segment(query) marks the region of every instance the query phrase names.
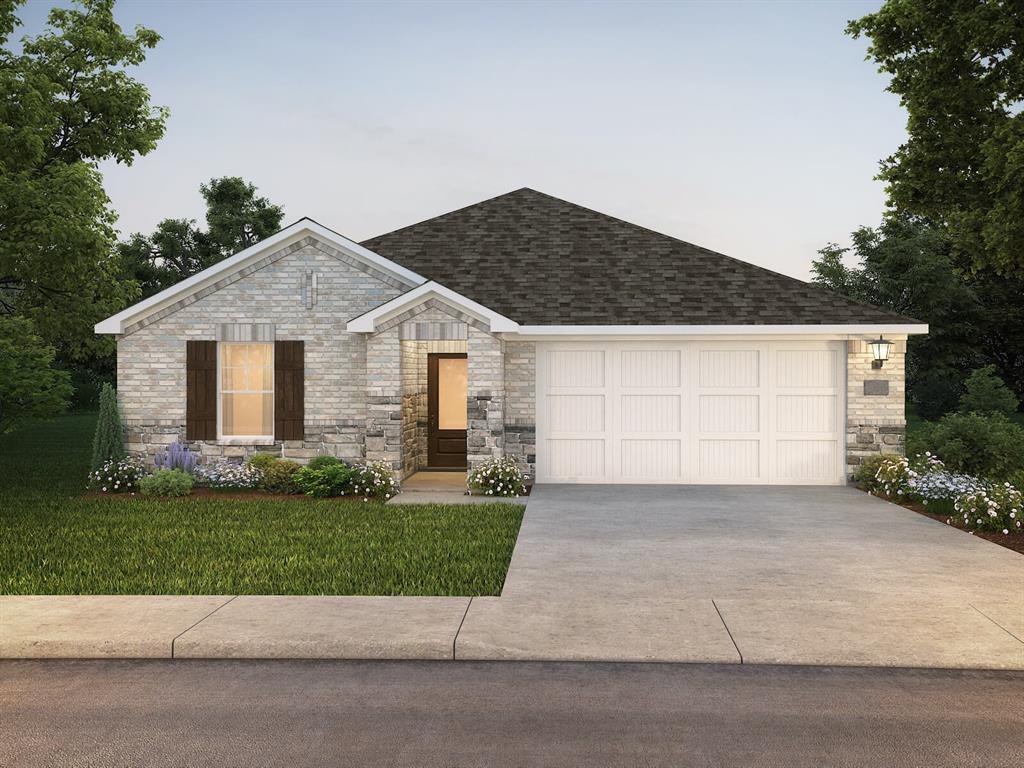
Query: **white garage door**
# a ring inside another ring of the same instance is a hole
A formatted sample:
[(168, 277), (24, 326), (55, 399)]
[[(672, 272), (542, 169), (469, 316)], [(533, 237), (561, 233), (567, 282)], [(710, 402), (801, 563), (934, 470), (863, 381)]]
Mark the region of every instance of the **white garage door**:
[(845, 351), (842, 342), (629, 342), (537, 343), (537, 469), (539, 482), (621, 483), (724, 483), (835, 484), (844, 483)]

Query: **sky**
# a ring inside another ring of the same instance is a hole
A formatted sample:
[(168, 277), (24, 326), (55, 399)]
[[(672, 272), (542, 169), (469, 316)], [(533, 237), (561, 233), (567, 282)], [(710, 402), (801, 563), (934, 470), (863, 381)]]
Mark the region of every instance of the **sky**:
[[(848, 244), (851, 230), (880, 223), (885, 189), (875, 178), (879, 163), (904, 141), (905, 115), (873, 63), (865, 61), (866, 42), (844, 35), (845, 22), (876, 9), (880, 2), (392, 2), (119, 0), (115, 16), (127, 30), (141, 23), (164, 37), (133, 75), (150, 87), (154, 103), (170, 108), (166, 135), (155, 150), (129, 167), (104, 162), (101, 169), (123, 233), (148, 232), (163, 218), (204, 218), (199, 185), (215, 176), (240, 175), (285, 209), (285, 223), (307, 216), (358, 241), (522, 187), (529, 187), (804, 280), (811, 260), (828, 241)], [(21, 11), (22, 33), (38, 33), (56, 0), (31, 0)]]

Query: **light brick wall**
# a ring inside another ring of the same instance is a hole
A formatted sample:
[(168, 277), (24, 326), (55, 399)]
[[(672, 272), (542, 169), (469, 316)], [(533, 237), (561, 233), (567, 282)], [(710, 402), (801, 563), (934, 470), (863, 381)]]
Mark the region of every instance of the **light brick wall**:
[[(906, 338), (895, 338), (889, 360), (879, 369), (872, 368), (872, 355), (867, 341), (851, 340), (847, 341), (847, 468), (851, 475), (865, 458), (881, 454), (903, 454), (905, 441), (905, 364)], [(889, 386), (887, 394), (869, 394), (873, 390), (885, 385)]]
[(467, 461), (471, 469), (488, 458), (503, 456), (504, 435), (505, 377), (503, 343), (500, 339), (471, 325), (468, 330), (468, 399)]
[(504, 454), (515, 458), (523, 470), (531, 477), (535, 476), (536, 454), (536, 342), (506, 340), (504, 344), (505, 350), (505, 393), (506, 397), (504, 439)]
[[(370, 273), (329, 253), (334, 249), (310, 237), (266, 257), (260, 267), (176, 308), (162, 311), (160, 318), (130, 329), (118, 339), (118, 393), (131, 451), (149, 456), (160, 446), (184, 437), (186, 385), (186, 340), (215, 338), (217, 323), (274, 323), (277, 339), (301, 339), (305, 341), (305, 405), (306, 439), (264, 447), (219, 446), (212, 442), (199, 446), (205, 455), (247, 456), (256, 450), (269, 450), (300, 459), (326, 452), (346, 458), (362, 458), (367, 415), (366, 337), (345, 332), (346, 321), (404, 292), (395, 280)], [(314, 305), (307, 309), (306, 282), (309, 270), (318, 274), (318, 287)]]

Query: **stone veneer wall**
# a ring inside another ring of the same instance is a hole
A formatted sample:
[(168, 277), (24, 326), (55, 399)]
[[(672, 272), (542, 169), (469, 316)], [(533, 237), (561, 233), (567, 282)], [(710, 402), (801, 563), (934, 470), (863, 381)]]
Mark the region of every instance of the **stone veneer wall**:
[(412, 339), (401, 339), (402, 421), (402, 461), (403, 475), (407, 476), (427, 466), (428, 458), (428, 371), (427, 362), (429, 353), (467, 353), (467, 344), (466, 340)]
[[(346, 321), (404, 292), (409, 287), (382, 272), (362, 264), (317, 238), (305, 237), (274, 252), (245, 269), (127, 328), (117, 343), (118, 394), (129, 450), (136, 455), (152, 456), (165, 445), (185, 438), (186, 340), (216, 338), (217, 325), (227, 323), (273, 324), (276, 338), (305, 340), (305, 435), (302, 441), (280, 441), (270, 446), (233, 446), (205, 440), (191, 445), (204, 456), (246, 457), (257, 451), (268, 451), (301, 461), (323, 452), (348, 459), (363, 458), (368, 415), (366, 338), (345, 332)], [(308, 289), (310, 274), (318, 275), (315, 295)]]
[(504, 443), (505, 375), (503, 341), (498, 338), (471, 325), (468, 331), (468, 394), (467, 398), (468, 418), (467, 443), (467, 461), (471, 469), (486, 459), (503, 455)]
[(905, 444), (905, 364), (906, 338), (897, 338), (889, 358), (880, 369), (873, 369), (871, 352), (867, 341), (851, 340), (847, 342), (847, 443), (846, 451), (848, 475), (852, 475), (865, 458), (881, 454), (903, 454)]
[(533, 478), (536, 470), (536, 346), (534, 342), (506, 340), (504, 344), (505, 389), (504, 448), (505, 455), (514, 457), (523, 471)]

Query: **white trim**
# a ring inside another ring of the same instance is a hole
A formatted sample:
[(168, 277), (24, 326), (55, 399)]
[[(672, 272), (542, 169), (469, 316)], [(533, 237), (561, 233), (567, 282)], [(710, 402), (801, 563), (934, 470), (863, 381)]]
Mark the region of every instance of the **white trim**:
[(493, 333), (502, 332), (516, 333), (519, 328), (518, 323), (433, 281), (429, 281), (349, 321), (346, 326), (347, 332), (373, 333), (378, 326), (399, 315), (411, 307), (434, 298), (487, 324)]
[(520, 325), (515, 333), (520, 337), (611, 337), (634, 336), (784, 336), (819, 336), (823, 338), (851, 338), (874, 334), (908, 335), (928, 333), (928, 324), (865, 324), (831, 325), (786, 325), (608, 325), (604, 326)]
[[(216, 421), (217, 443), (224, 445), (267, 445), (275, 443), (273, 406), (276, 402), (275, 371), (275, 359), (276, 351), (274, 342), (258, 342), (248, 341), (244, 342), (218, 341), (216, 345), (216, 401), (217, 417)], [(271, 431), (269, 435), (224, 435), (222, 424), (223, 411), (222, 407), (223, 401), (221, 359), (222, 346), (230, 345), (252, 345), (256, 344), (269, 345), (271, 353), (271, 390), (231, 390), (228, 394), (271, 394), (272, 407)]]
[(285, 247), (309, 235), (313, 235), (350, 256), (411, 285), (420, 285), (426, 282), (425, 278), (408, 269), (309, 219), (302, 219), (258, 243), (96, 324), (94, 329), (97, 334), (122, 334), (126, 326), (168, 306), (214, 283), (256, 261), (269, 251)]

